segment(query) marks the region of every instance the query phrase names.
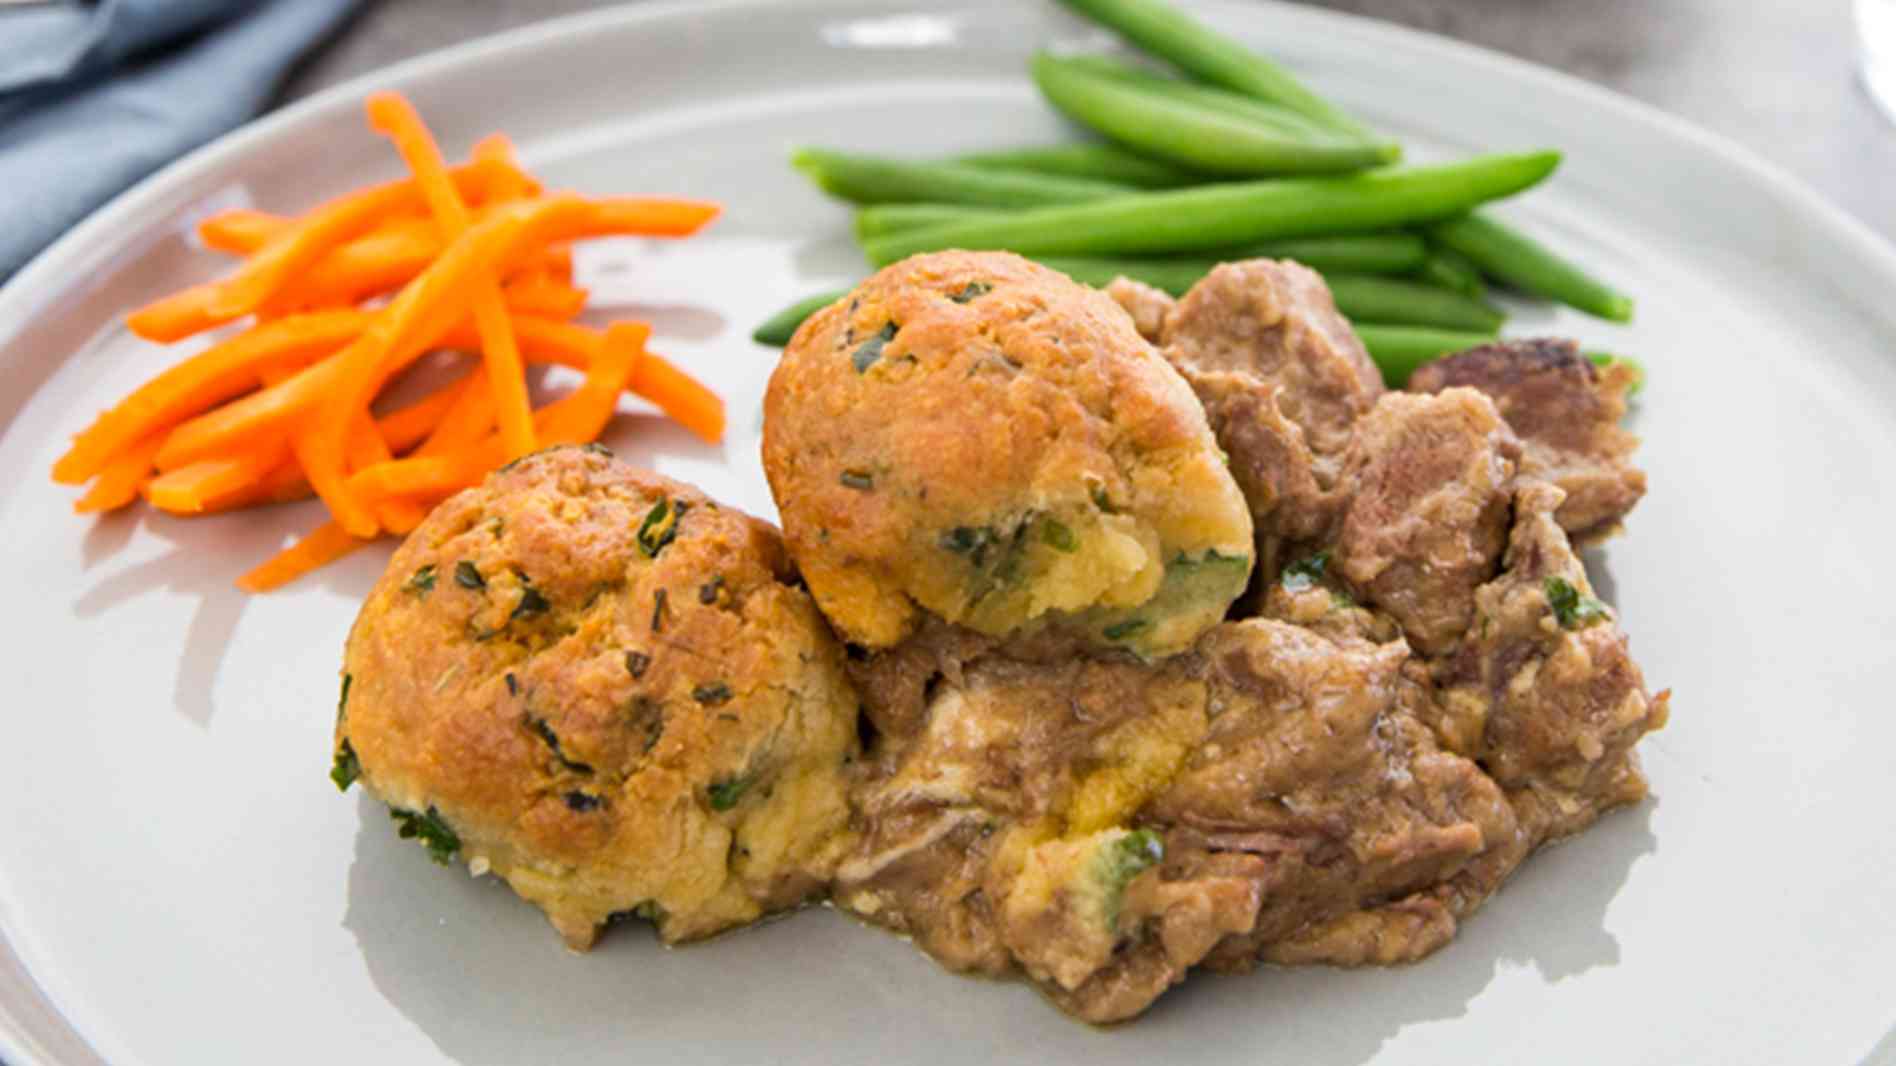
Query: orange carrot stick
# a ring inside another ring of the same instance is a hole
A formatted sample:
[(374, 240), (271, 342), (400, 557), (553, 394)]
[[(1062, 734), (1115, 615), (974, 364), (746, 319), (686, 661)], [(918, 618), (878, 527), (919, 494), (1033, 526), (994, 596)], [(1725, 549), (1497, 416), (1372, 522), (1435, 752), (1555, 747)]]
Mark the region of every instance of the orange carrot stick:
[(444, 422), (464, 395), (483, 386), (476, 378), (479, 369), (430, 393), (426, 396), (377, 420), (376, 427), (392, 452), (407, 452), (428, 439)]
[(295, 224), (294, 218), (248, 209), (235, 209), (218, 213), (200, 221), (197, 227), (199, 238), (211, 249), (235, 255), (250, 254)]
[(153, 458), (163, 440), (163, 432), (156, 432), (120, 450), (99, 472), (97, 480), (75, 504), (75, 510), (80, 513), (91, 513), (115, 510), (137, 499), (139, 488), (151, 471)]
[(450, 454), (481, 439), (495, 424), (492, 391), (485, 382), (485, 367), (477, 367), (469, 376), (465, 386), (429, 435), (415, 450), (415, 454), (421, 457)]
[(656, 405), (669, 416), (710, 444), (721, 442), (725, 426), (724, 404), (720, 397), (670, 362), (655, 353), (647, 352), (640, 362), (632, 386), (633, 390)]
[(505, 285), (504, 295), (507, 308), (516, 315), (526, 314), (561, 320), (569, 320), (579, 315), (584, 309), (589, 296), (588, 291), (563, 283), (544, 271), (532, 270)]
[[(192, 287), (145, 306), (128, 316), (127, 325), (135, 333), (153, 341), (169, 342), (252, 313), (297, 273), (302, 272), (335, 247), (365, 233), (387, 217), (420, 208), (422, 195), (411, 179), (374, 186), (336, 198), (316, 208), (255, 252), (238, 270), (221, 280)], [(496, 163), (489, 161), (471, 163), (452, 172), (453, 181), (470, 189), (484, 188)]]
[(604, 342), (581, 387), (565, 399), (543, 409), (537, 420), (545, 443), (583, 444), (595, 440), (609, 423), (617, 408), (619, 396), (633, 379), (644, 356), (644, 344), (648, 331), (640, 325), (626, 323), (609, 326)]
[(368, 542), (350, 535), (337, 522), (329, 521), (239, 578), (236, 583), (238, 588), (251, 593), (260, 593), (278, 588), (301, 576), (341, 558)]
[[(329, 403), (365, 406), (386, 379), (426, 351), (467, 312), (463, 281), (472, 268), (491, 261), (506, 262), (546, 243), (609, 234), (602, 223), (626, 220), (624, 213), (602, 213), (577, 196), (557, 195), (504, 206), (477, 224), (402, 291), (357, 342), (332, 359), (307, 367), (281, 386), (263, 390), (179, 425), (157, 456), (156, 465), (163, 471), (206, 456), (235, 450), (235, 441), (286, 433), (313, 408)], [(547, 322), (540, 328), (540, 338), (561, 337), (558, 353), (566, 357), (546, 360), (581, 366), (575, 350), (565, 347), (577, 326)], [(338, 469), (343, 456), (339, 425), (337, 439), (330, 444)]]
[[(497, 420), (510, 458), (529, 453), (536, 446), (520, 355), (494, 271), (486, 268), (471, 277), (473, 309), (488, 373), (488, 386), (494, 390)], [(449, 239), (459, 238), (469, 227), (469, 214), (463, 200), (454, 187), (435, 140), (409, 101), (394, 92), (373, 93), (366, 105), (370, 126), (391, 139), (409, 166), (436, 222)]]
[(289, 317), (257, 327), (219, 344), (165, 371), (100, 416), (81, 434), (53, 467), (53, 479), (64, 484), (79, 484), (97, 474), (114, 455), (132, 442), (244, 392), (258, 384), (260, 369), (267, 366), (289, 370), (337, 349), (361, 333), (373, 316), (367, 312), (348, 310)]
[(282, 444), (272, 448), (256, 450), (232, 457), (204, 460), (153, 478), (144, 488), (146, 499), (156, 508), (178, 514), (194, 514), (203, 511), (206, 501), (217, 499), (253, 486), (288, 456), (290, 450)]

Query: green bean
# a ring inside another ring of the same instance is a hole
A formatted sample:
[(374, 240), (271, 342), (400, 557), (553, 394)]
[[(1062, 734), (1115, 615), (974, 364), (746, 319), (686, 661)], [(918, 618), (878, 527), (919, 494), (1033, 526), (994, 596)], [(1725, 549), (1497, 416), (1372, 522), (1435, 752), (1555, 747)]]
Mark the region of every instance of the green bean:
[(1000, 207), (1024, 207), (1064, 204), (1117, 197), (1137, 190), (1120, 184), (1049, 175), (999, 171), (955, 164), (907, 161), (814, 148), (800, 148), (792, 154), (792, 162), (832, 196), (858, 203), (911, 202), (926, 201)]
[(1275, 102), (1337, 129), (1361, 135), (1365, 128), (1309, 89), (1282, 67), (1193, 19), (1163, 0), (1064, 0), (1070, 6), (1114, 30), (1145, 49), (1205, 81), (1247, 96)]
[(1353, 328), (1390, 387), (1401, 387), (1415, 370), (1439, 357), (1493, 342), (1496, 335), (1487, 333), (1375, 324), (1355, 324)]
[(1487, 291), (1478, 269), (1465, 257), (1446, 247), (1434, 246), (1428, 248), (1426, 256), (1417, 273), (1420, 278), (1430, 283), (1454, 290), (1474, 299), (1484, 299)]
[(964, 222), (973, 219), (992, 219), (1008, 215), (1007, 210), (946, 204), (905, 203), (901, 204), (877, 204), (865, 206), (855, 211), (854, 230), (858, 242), (866, 242), (881, 237), (954, 222)]
[(1044, 52), (1034, 57), (1030, 72), (1048, 102), (1070, 118), (1140, 152), (1206, 173), (1235, 176), (1340, 172), (1365, 168), (1385, 161), (1381, 147), (1359, 138), (1307, 138), (1249, 121), (1227, 111), (1200, 106), (1166, 94), (1151, 93), (1118, 78), (1099, 76)]
[(1594, 350), (1581, 353), (1595, 365), (1604, 369), (1617, 365), (1626, 367), (1632, 371), (1633, 376), (1628, 386), (1627, 393), (1628, 398), (1638, 395), (1645, 387), (1647, 372), (1643, 363), (1636, 359), (1606, 351)]
[(1339, 139), (1377, 146), (1384, 162), (1395, 162), (1401, 157), (1401, 145), (1370, 134), (1344, 131), (1276, 103), (1196, 82), (1170, 77), (1108, 55), (1077, 54), (1060, 57), (1060, 63), (1073, 70), (1115, 81), (1124, 86), (1202, 109), (1218, 112), (1301, 139), (1333, 141)]
[(1489, 305), (1451, 290), (1419, 282), (1384, 277), (1325, 275), (1339, 310), (1354, 322), (1389, 325), (1413, 326), (1493, 334), (1505, 323), (1505, 315)]
[(1561, 257), (1537, 241), (1489, 215), (1474, 213), (1429, 227), (1430, 238), (1470, 259), (1484, 274), (1523, 291), (1552, 300), (1611, 321), (1628, 322), (1633, 317), (1634, 301)]
[(1179, 190), (1136, 193), (1092, 202), (1037, 208), (990, 219), (982, 218), (899, 233), (864, 242), (870, 261), (881, 266), (918, 252), (952, 247), (1006, 249), (1029, 255), (1072, 255), (1202, 251), (1281, 238), (1360, 232), (1460, 215), (1481, 202), (1521, 191), (1544, 179), (1560, 163), (1558, 152), (1482, 156), (1440, 166), (1386, 169), (1345, 176), (1226, 183)]
[(817, 294), (799, 301), (781, 310), (756, 327), (751, 337), (756, 343), (778, 347), (785, 346), (805, 319), (847, 295), (850, 290), (842, 289)]
[(1136, 154), (1112, 144), (1100, 142), (1077, 142), (1068, 144), (1021, 148), (963, 155), (950, 161), (961, 165), (1004, 171), (1019, 171), (1107, 181), (1148, 189), (1174, 188), (1203, 183), (1202, 177)]
[[(1325, 271), (1324, 277), (1339, 309), (1351, 321), (1492, 333), (1502, 325), (1504, 316), (1486, 305), (1449, 290), (1412, 281)], [(1215, 261), (1200, 259), (1168, 259), (1049, 257), (1038, 261), (1083, 283), (1101, 288), (1122, 275), (1180, 297), (1219, 264)]]
[[(1398, 230), (1367, 233), (1293, 238), (1209, 251), (1189, 258), (1193, 261), (1211, 264), (1259, 257), (1295, 260), (1319, 271), (1365, 274), (1402, 274), (1421, 268), (1428, 250), (1422, 237)], [(865, 242), (879, 237), (945, 223), (1006, 216), (1002, 210), (931, 204), (889, 204), (864, 207), (856, 212), (855, 229), (858, 240)]]

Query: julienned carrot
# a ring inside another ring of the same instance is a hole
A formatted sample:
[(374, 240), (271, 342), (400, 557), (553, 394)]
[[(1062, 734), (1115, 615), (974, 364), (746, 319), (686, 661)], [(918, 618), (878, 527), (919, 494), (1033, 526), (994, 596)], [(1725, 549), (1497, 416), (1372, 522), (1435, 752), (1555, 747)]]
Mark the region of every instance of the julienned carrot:
[(288, 283), (264, 304), (264, 311), (353, 304), (363, 299), (395, 289), (413, 279), (439, 255), (443, 245), (434, 223), (423, 217), (393, 219), (369, 233), (336, 248)]
[(409, 451), (424, 441), (440, 426), (462, 397), (471, 390), (482, 388), (484, 383), (477, 381), (478, 370), (430, 393), (426, 396), (377, 420), (376, 427), (390, 450), (397, 453)]
[(539, 189), (518, 164), (512, 140), (503, 133), (498, 132), (484, 137), (474, 145), (469, 157), (475, 160), (490, 160), (507, 165), (503, 175), (489, 186), (488, 195), (496, 201), (509, 201), (537, 194)]
[(335, 351), (361, 333), (373, 316), (367, 311), (345, 310), (294, 316), (264, 324), (212, 347), (167, 370), (97, 417), (55, 464), (52, 477), (62, 484), (80, 484), (97, 474), (115, 454), (131, 442), (208, 409), (257, 385), (261, 367), (292, 369)]
[(101, 470), (96, 481), (74, 505), (78, 513), (93, 513), (114, 510), (130, 503), (138, 497), (139, 487), (150, 473), (154, 456), (162, 440), (162, 432), (152, 434), (119, 451)]
[(725, 426), (724, 404), (720, 397), (670, 362), (655, 353), (647, 352), (640, 361), (632, 386), (634, 392), (650, 401), (670, 417), (695, 433), (709, 444), (721, 442)]
[[(470, 375), (378, 420), (377, 427), (391, 450), (398, 453), (410, 451), (430, 433), (454, 401), (474, 383)], [(206, 515), (259, 504), (291, 502), (308, 498), (312, 493), (292, 453), (250, 485), (204, 499), (198, 514)]]
[(210, 216), (198, 222), (197, 232), (201, 241), (210, 249), (235, 255), (248, 255), (295, 224), (293, 218), (250, 209), (233, 209)]
[[(366, 334), (331, 361), (339, 369), (296, 449), (313, 485), (344, 527), (364, 537), (373, 534), (373, 517), (349, 495), (343, 477), (343, 435), (352, 411), (362, 409), (388, 379), (433, 345), (468, 310), (468, 279), (499, 264), (517, 262), (547, 244), (613, 234), (690, 232), (714, 218), (718, 210), (715, 204), (680, 200), (632, 198), (620, 200), (590, 201), (564, 194), (506, 205), (462, 234), (425, 272), (403, 289)], [(290, 418), (302, 415), (301, 407), (289, 408)]]
[[(302, 368), (286, 381), (245, 396), (179, 424), (156, 455), (155, 464), (160, 470), (169, 470), (209, 456), (234, 453), (245, 442), (288, 434), (298, 419), (335, 387), (340, 369), (333, 359)], [(582, 326), (522, 315), (514, 318), (525, 358), (530, 362), (550, 362), (585, 371), (602, 338), (598, 331)], [(470, 349), (479, 346), (478, 336), (471, 326), (459, 325), (435, 339), (448, 347)]]
[(180, 514), (193, 514), (203, 511), (207, 501), (214, 500), (254, 485), (288, 456), (289, 448), (279, 445), (270, 449), (258, 449), (233, 457), (204, 460), (159, 476), (146, 484), (143, 491), (148, 501), (158, 509)]
[[(509, 459), (526, 454), (535, 449), (536, 441), (520, 355), (502, 299), (498, 274), (490, 267), (476, 271), (470, 279), (472, 304), (490, 388), (494, 390), (497, 420)], [(466, 231), (470, 222), (468, 209), (448, 175), (446, 164), (433, 137), (411, 104), (397, 93), (385, 92), (372, 94), (365, 104), (370, 126), (390, 138), (410, 168), (436, 223), (451, 241)]]
[(369, 542), (352, 536), (337, 523), (331, 520), (239, 578), (236, 585), (247, 592), (262, 593), (279, 587), (338, 559)]
[(633, 379), (644, 356), (644, 343), (649, 330), (627, 323), (619, 323), (608, 327), (603, 344), (582, 385), (565, 399), (543, 410), (536, 420), (544, 443), (581, 444), (596, 440), (616, 412), (619, 396)]
[(487, 222), (470, 228), (445, 249), (442, 255), (396, 296), (370, 331), (335, 358), (336, 382), (299, 435), (297, 453), (313, 486), (339, 522), (354, 535), (373, 536), (375, 521), (344, 485), (344, 437), (355, 414), (366, 409), (388, 378), (418, 356), (467, 313), (473, 280), (499, 260), (516, 240), (532, 209), (547, 210), (562, 202), (560, 197), (505, 208)]
[(449, 454), (483, 438), (494, 427), (493, 393), (485, 382), (486, 368), (477, 366), (469, 376), (467, 383), (434, 428), (415, 450), (417, 456), (431, 456)]
[(524, 274), (504, 287), (504, 297), (507, 308), (516, 315), (526, 314), (561, 320), (569, 320), (579, 315), (584, 309), (589, 297), (588, 291), (562, 282), (544, 272), (535, 270)]
[[(306, 269), (333, 248), (369, 230), (389, 216), (420, 209), (421, 193), (410, 179), (369, 187), (319, 206), (261, 248), (227, 278), (192, 287), (148, 305), (128, 315), (127, 325), (135, 334), (154, 341), (171, 342), (213, 326), (231, 321), (255, 311), (291, 277)], [(452, 175), (456, 185), (471, 189), (485, 186), (498, 164), (488, 159), (457, 168)]]
[[(643, 350), (649, 330), (643, 323), (621, 323), (610, 329), (579, 390), (534, 412), (536, 428), (547, 443), (585, 443), (596, 438), (613, 416), (619, 394), (626, 390), (638, 366), (650, 355)], [(384, 501), (394, 496), (436, 500), (479, 482), (489, 472), (506, 461), (499, 435), (489, 434), (478, 441), (444, 453), (429, 454), (363, 467), (349, 478), (349, 489), (366, 499)]]

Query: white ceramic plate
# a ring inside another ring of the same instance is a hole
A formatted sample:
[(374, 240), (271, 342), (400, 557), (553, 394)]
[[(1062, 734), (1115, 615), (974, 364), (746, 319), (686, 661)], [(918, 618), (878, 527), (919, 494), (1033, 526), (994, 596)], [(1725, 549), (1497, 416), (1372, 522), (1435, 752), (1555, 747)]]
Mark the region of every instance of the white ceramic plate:
[[(173, 354), (132, 341), (117, 324), (122, 310), (212, 271), (216, 260), (184, 239), (189, 219), (231, 201), (289, 210), (398, 168), (359, 118), (360, 84), (297, 105), (169, 168), (87, 222), (0, 291), (0, 567), (4, 567), (7, 726), (0, 742), (0, 1057), (11, 1063), (667, 1062), (1540, 1062), (1844, 1064), (1871, 1054), (1896, 1021), (1896, 818), (1891, 818), (1896, 682), (1896, 359), (1896, 253), (1766, 166), (1678, 123), (1559, 76), (1444, 41), (1303, 8), (1224, 2), (1199, 5), (1214, 23), (1268, 49), (1424, 157), (1557, 144), (1570, 161), (1513, 214), (1640, 296), (1640, 324), (1620, 330), (1567, 314), (1521, 313), (1516, 331), (1564, 331), (1647, 359), (1653, 376), (1636, 416), (1654, 489), (1621, 539), (1592, 561), (1654, 685), (1675, 688), (1673, 724), (1643, 745), (1655, 799), (1538, 858), (1441, 953), (1416, 967), (1354, 972), (1314, 969), (1195, 979), (1134, 1025), (1104, 1032), (1065, 1021), (1025, 986), (953, 978), (896, 939), (820, 910), (677, 952), (630, 928), (578, 958), (501, 885), (432, 866), (359, 791), (341, 799), (325, 777), (340, 641), (387, 551), (366, 552), (283, 594), (246, 600), (230, 580), (319, 515), (311, 506), (191, 523), (140, 513), (83, 521), (46, 473), (65, 437)], [(500, 128), (555, 185), (715, 196), (730, 207), (712, 234), (679, 246), (607, 248), (585, 264), (618, 310), (652, 319), (661, 348), (703, 372), (730, 400), (735, 432), (717, 451), (643, 418), (616, 439), (622, 453), (770, 515), (756, 454), (758, 400), (773, 354), (744, 339), (764, 313), (857, 272), (841, 208), (816, 196), (783, 162), (797, 142), (917, 154), (1041, 142), (1064, 135), (1023, 74), (1037, 43), (1092, 33), (1044, 0), (807, 3), (650, 4), (537, 27), (406, 64), (373, 79), (411, 94), (453, 152)]]

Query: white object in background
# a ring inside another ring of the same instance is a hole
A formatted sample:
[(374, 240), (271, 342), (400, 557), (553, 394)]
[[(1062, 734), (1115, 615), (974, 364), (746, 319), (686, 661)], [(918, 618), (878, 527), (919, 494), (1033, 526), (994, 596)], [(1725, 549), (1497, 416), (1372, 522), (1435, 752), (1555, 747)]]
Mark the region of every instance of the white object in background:
[(1896, 121), (1896, 0), (1855, 0), (1856, 21), (1859, 40), (1862, 79), (1872, 99), (1892, 121)]

